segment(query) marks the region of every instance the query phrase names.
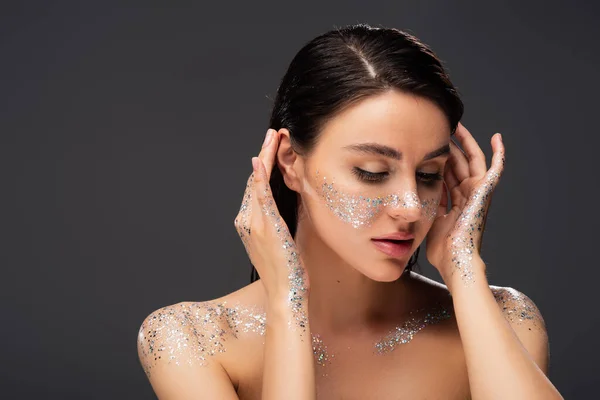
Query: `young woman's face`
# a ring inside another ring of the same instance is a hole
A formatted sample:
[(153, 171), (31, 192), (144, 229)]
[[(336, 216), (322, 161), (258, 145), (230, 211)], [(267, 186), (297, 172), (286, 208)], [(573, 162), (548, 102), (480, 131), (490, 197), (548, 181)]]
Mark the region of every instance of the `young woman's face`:
[[(450, 130), (447, 118), (440, 108), (428, 99), (395, 91), (390, 91), (381, 95), (368, 98), (347, 109), (326, 124), (314, 150), (304, 161), (302, 196), (302, 211), (309, 219), (316, 234), (346, 262), (370, 278), (379, 281), (393, 281), (401, 275), (411, 256), (424, 239), (433, 222), (443, 191), (443, 172), (449, 154)], [(371, 239), (398, 232), (414, 235), (414, 240), (408, 244), (409, 250), (400, 255), (392, 255), (381, 250), (381, 242)]]

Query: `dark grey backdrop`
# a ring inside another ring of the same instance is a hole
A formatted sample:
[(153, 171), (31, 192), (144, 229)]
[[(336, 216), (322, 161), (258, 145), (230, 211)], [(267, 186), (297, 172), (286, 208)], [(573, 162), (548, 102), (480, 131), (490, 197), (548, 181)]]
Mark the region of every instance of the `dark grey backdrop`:
[[(499, 130), (507, 146), (507, 168), (493, 201), (484, 242), (484, 254), (493, 284), (512, 286), (529, 295), (541, 309), (549, 327), (551, 354), (551, 379), (568, 399), (594, 398), (600, 321), (597, 310), (598, 148), (598, 9), (584, 2), (453, 2), (443, 1), (347, 2), (197, 2), (128, 6), (97, 2), (24, 2), (10, 6), (4, 2), (0, 14), (0, 158), (2, 174), (1, 339), (3, 346), (0, 367), (2, 398), (113, 399), (146, 399), (154, 397), (136, 357), (137, 328), (148, 313), (162, 306), (182, 301), (211, 299), (241, 287), (249, 282), (249, 265), (233, 224), (251, 165), (250, 158), (259, 151), (277, 85), (293, 55), (311, 38), (338, 25), (361, 22), (407, 29), (432, 46), (446, 64), (467, 105), (463, 121), (490, 157), (489, 137)], [(439, 280), (433, 268), (423, 267), (424, 274)]]

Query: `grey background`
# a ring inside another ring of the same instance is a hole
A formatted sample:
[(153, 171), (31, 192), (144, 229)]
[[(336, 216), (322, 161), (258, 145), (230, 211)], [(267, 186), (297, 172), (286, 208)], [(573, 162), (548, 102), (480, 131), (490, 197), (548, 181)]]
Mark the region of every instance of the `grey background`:
[[(407, 29), (429, 44), (445, 63), (467, 106), (463, 120), (489, 157), (491, 134), (502, 132), (507, 148), (506, 170), (491, 206), (483, 252), (493, 284), (511, 286), (529, 295), (541, 309), (549, 329), (551, 354), (551, 379), (567, 399), (594, 398), (597, 375), (599, 317), (597, 307), (598, 151), (598, 7), (586, 2), (456, 2), (440, 1), (350, 2), (165, 2), (134, 6), (103, 2), (40, 2), (2, 3), (0, 22), (0, 165), (2, 173), (1, 340), (3, 347), (0, 368), (2, 398), (113, 399), (155, 398), (136, 357), (136, 335), (143, 318), (155, 309), (175, 302), (206, 300), (226, 294), (249, 283), (249, 263), (233, 225), (253, 157), (259, 151), (276, 88), (291, 58), (309, 39), (336, 26), (359, 22)], [(422, 259), (423, 273), (439, 281), (439, 275)]]

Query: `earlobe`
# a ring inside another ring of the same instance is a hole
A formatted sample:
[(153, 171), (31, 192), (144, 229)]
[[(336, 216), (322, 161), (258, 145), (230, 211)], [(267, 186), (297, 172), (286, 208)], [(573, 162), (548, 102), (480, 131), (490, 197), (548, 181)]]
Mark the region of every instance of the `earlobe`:
[(289, 132), (286, 128), (283, 128), (278, 131), (280, 136), (280, 141), (276, 156), (277, 160), (277, 164), (283, 176), (284, 182), (288, 188), (297, 192), (300, 192), (299, 178), (298, 171), (300, 158), (292, 147)]

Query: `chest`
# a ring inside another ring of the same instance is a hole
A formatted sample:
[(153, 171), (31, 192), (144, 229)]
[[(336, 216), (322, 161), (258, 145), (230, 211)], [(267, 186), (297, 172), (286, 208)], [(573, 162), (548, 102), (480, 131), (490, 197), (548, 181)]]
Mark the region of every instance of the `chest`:
[[(375, 399), (379, 400), (396, 399), (449, 399), (464, 400), (469, 398), (469, 385), (463, 350), (458, 335), (442, 335), (438, 333), (434, 335), (417, 335), (410, 343), (400, 344), (382, 353), (372, 346), (347, 342), (329, 343), (315, 343), (315, 380), (318, 399), (334, 400), (338, 399), (359, 400)], [(260, 399), (262, 380), (262, 352), (257, 352), (254, 357), (248, 358), (243, 362), (238, 358), (239, 375), (238, 384), (238, 395), (241, 400)]]

